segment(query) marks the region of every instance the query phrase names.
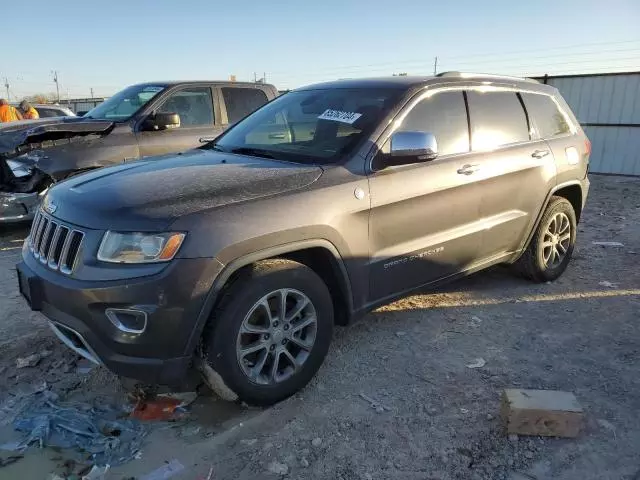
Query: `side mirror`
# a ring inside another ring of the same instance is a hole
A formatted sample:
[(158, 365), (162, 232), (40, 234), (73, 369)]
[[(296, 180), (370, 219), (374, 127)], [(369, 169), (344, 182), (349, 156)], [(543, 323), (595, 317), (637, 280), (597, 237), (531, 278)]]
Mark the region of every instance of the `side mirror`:
[(142, 129), (146, 131), (157, 131), (175, 128), (179, 128), (181, 124), (180, 115), (176, 113), (165, 113), (157, 112), (159, 113), (152, 114), (143, 122)]
[(437, 156), (437, 142), (435, 136), (431, 133), (416, 131), (404, 131), (392, 133), (390, 144), (390, 152), (384, 162), (385, 166), (393, 166), (409, 164), (434, 160)]

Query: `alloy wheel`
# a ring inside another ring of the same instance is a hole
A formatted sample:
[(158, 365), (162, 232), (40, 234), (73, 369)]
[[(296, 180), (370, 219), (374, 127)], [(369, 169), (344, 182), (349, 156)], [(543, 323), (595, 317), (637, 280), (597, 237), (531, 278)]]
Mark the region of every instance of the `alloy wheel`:
[(566, 256), (571, 242), (571, 224), (569, 218), (565, 213), (559, 212), (553, 216), (544, 234), (542, 245), (544, 263), (546, 268), (554, 269), (560, 265)]
[(237, 360), (243, 372), (251, 382), (263, 385), (270, 385), (283, 382), (299, 371), (307, 359), (314, 345), (317, 331), (317, 315), (314, 305), (307, 296), (298, 290), (285, 288), (273, 291), (263, 297), (252, 306), (244, 318), (239, 331), (236, 344), (236, 352)]

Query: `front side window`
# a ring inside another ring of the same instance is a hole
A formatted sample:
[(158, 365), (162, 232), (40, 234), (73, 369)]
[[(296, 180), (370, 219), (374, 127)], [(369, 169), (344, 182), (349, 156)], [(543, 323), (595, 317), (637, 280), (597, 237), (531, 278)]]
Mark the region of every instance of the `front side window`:
[(526, 116), (524, 110), (515, 92), (489, 92), (469, 91), (467, 95), (471, 128), (471, 147), (475, 151), (491, 150), (502, 146), (530, 140)]
[(88, 112), (84, 117), (94, 119), (120, 121), (126, 121), (147, 104), (152, 99), (165, 90), (165, 86), (153, 85), (134, 85), (119, 92)]
[(158, 109), (157, 111), (161, 113), (177, 113), (180, 117), (180, 128), (212, 125), (214, 121), (214, 115), (211, 90), (209, 87), (194, 87), (177, 91), (169, 96)]
[(229, 123), (235, 123), (256, 110), (268, 101), (266, 94), (262, 90), (254, 88), (228, 87), (221, 88), (223, 98), (226, 106), (228, 119)]
[(557, 105), (550, 96), (542, 94), (525, 93), (521, 93), (526, 108), (534, 131), (538, 138), (546, 139), (570, 133), (571, 129), (565, 117), (559, 109)]
[(469, 135), (466, 109), (462, 92), (451, 91), (438, 93), (422, 100), (408, 113), (398, 131), (421, 131), (434, 134), (438, 147), (438, 155), (443, 155), (469, 152)]
[(351, 89), (327, 89), (295, 91), (284, 94), (239, 122), (206, 148), (215, 148), (234, 153), (244, 153), (303, 163), (335, 163), (343, 156), (350, 153), (365, 141), (379, 123), (384, 119), (403, 92), (397, 89), (355, 88)]

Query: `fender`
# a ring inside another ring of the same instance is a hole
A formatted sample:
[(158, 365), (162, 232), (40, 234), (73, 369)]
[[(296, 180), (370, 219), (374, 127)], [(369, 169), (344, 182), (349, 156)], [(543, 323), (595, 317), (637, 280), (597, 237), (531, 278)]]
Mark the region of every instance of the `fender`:
[[(515, 262), (528, 247), (537, 229), (552, 196), (558, 191), (569, 186), (578, 185), (582, 191), (583, 190), (583, 186), (581, 182), (577, 180), (573, 180), (555, 185), (548, 193), (542, 206), (538, 213), (532, 228), (528, 233), (520, 249), (519, 253), (513, 260)], [(583, 207), (584, 205), (584, 195), (583, 197)]]
[(223, 288), (232, 275), (240, 269), (255, 262), (310, 248), (319, 247), (329, 251), (333, 255), (340, 270), (341, 286), (343, 288), (349, 312), (353, 312), (353, 298), (349, 276), (343, 260), (337, 248), (330, 242), (324, 239), (310, 239), (269, 247), (237, 258), (225, 265), (220, 273), (215, 279), (208, 293), (186, 347), (185, 355), (190, 355), (195, 351), (205, 325), (209, 318)]

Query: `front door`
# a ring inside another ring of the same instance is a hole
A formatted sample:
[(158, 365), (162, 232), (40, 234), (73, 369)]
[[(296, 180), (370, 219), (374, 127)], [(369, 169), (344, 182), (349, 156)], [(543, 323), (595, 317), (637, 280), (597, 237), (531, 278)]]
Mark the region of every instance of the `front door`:
[(157, 131), (148, 131), (138, 132), (137, 136), (141, 156), (151, 156), (184, 151), (200, 146), (204, 143), (212, 140), (222, 132), (223, 128), (215, 123), (214, 105), (212, 91), (209, 86), (199, 86), (195, 87), (187, 87), (174, 92), (154, 111), (162, 113), (177, 113), (180, 117), (180, 127)]
[[(482, 226), (479, 217), (481, 192), (474, 176), (466, 173), (463, 166), (470, 164), (468, 119), (462, 91), (445, 91), (429, 95), (415, 103), (396, 131), (420, 131), (433, 133), (438, 143), (438, 157), (433, 161), (398, 167), (391, 167), (377, 171), (370, 176), (371, 207), (370, 226), (370, 301), (374, 302), (448, 276), (464, 269), (476, 261), (482, 234)], [(373, 164), (379, 164), (388, 150), (388, 140)]]

